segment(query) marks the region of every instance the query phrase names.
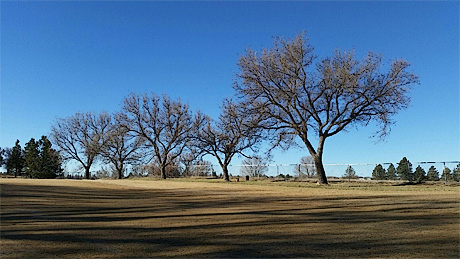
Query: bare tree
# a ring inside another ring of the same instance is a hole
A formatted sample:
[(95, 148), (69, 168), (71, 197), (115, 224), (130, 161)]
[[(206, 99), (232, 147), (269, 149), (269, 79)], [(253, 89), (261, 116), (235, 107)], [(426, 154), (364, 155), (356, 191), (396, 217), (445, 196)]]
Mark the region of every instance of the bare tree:
[(199, 161), (195, 161), (190, 167), (190, 174), (193, 176), (208, 176), (212, 175), (213, 170), (212, 163), (206, 160), (197, 160)]
[(104, 112), (98, 114), (88, 113), (78, 113), (70, 117), (62, 119), (58, 119), (52, 127), (51, 132), (51, 139), (59, 148), (61, 154), (65, 160), (73, 159), (80, 163), (85, 171), (85, 178), (90, 179), (90, 169), (92, 165), (100, 155), (102, 149), (106, 143), (104, 136), (109, 129), (111, 121), (111, 116)]
[(101, 153), (105, 161), (112, 163), (114, 168), (117, 173), (118, 179), (122, 179), (124, 174), (126, 164), (130, 164), (138, 162), (144, 157), (138, 152), (144, 142), (143, 138), (132, 135), (127, 128), (122, 126), (118, 123), (118, 119), (111, 124), (109, 132), (108, 130), (104, 136), (106, 139), (106, 145), (102, 148)]
[(257, 126), (259, 116), (256, 114), (245, 114), (241, 106), (234, 103), (230, 100), (225, 100), (222, 108), (222, 112), (217, 122), (204, 115), (202, 120), (196, 120), (201, 124), (196, 126), (199, 129), (195, 137), (195, 141), (204, 154), (208, 154), (216, 158), (223, 171), (224, 179), (229, 182), (228, 167), (233, 157), (237, 154), (247, 157), (244, 152), (248, 150), (257, 151), (257, 145), (261, 140), (260, 131)]
[(201, 150), (197, 147), (197, 144), (192, 141), (189, 146), (187, 152), (182, 154), (180, 158), (180, 162), (184, 167), (184, 169), (182, 175), (185, 176), (189, 176), (193, 175), (193, 168), (194, 164), (198, 163), (202, 154)]
[[(313, 67), (313, 62), (315, 58), (312, 47), (302, 34), (291, 40), (276, 38), (272, 49), (265, 49), (259, 54), (249, 49), (239, 60), (240, 73), (234, 87), (248, 105), (247, 113), (262, 114), (265, 120), (261, 127), (277, 132), (272, 144), (288, 146), (295, 142), (295, 135), (299, 137), (306, 146), (315, 163), (319, 183), (327, 185), (327, 179), (322, 160), (325, 139), (353, 126), (366, 125), (373, 121), (382, 127), (377, 136), (382, 137), (388, 134), (392, 115), (407, 107), (410, 100), (407, 94), (411, 85), (418, 82), (418, 77), (408, 71), (409, 63), (402, 59), (390, 61), (389, 70), (383, 71), (382, 57), (371, 52), (361, 61), (356, 59), (353, 52), (335, 52), (333, 56), (322, 59)], [(318, 142), (316, 149), (313, 144), (315, 138)]]
[(175, 178), (180, 177), (183, 171), (180, 162), (179, 158), (174, 159), (170, 161), (168, 165), (163, 170), (160, 163), (155, 157), (151, 163), (147, 165), (146, 165), (148, 170), (148, 174), (152, 176), (158, 177), (162, 177), (163, 172), (165, 174), (167, 178)]
[(313, 158), (310, 156), (303, 156), (300, 161), (300, 164), (296, 166), (295, 170), (294, 168), (294, 173), (298, 174), (301, 178), (303, 176), (308, 178), (315, 177), (316, 177), (316, 167), (315, 169)]
[(240, 170), (241, 175), (245, 175), (253, 177), (260, 177), (265, 175), (265, 174), (268, 170), (267, 161), (262, 158), (263, 157), (257, 156), (252, 156), (254, 157), (250, 157), (243, 160), (241, 169)]
[(123, 125), (137, 136), (144, 139), (146, 147), (151, 150), (154, 159), (160, 168), (162, 178), (166, 180), (166, 173), (167, 167), (173, 163), (183, 152), (186, 147), (193, 129), (193, 119), (190, 111), (188, 105), (182, 104), (180, 100), (173, 101), (165, 95), (161, 98), (154, 94), (136, 95), (132, 94), (124, 99), (123, 112), (121, 119)]

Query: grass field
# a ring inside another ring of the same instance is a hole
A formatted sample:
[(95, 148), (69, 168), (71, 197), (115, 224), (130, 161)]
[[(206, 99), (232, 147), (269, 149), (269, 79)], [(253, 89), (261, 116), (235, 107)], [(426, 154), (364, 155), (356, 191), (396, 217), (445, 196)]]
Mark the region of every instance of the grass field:
[(47, 257), (69, 258), (120, 257), (349, 257), (381, 257), (456, 258), (460, 256), (460, 187), (437, 185), (393, 186), (359, 183), (318, 186), (308, 183), (278, 183), (256, 182), (225, 183), (216, 181), (196, 181), (174, 180), (159, 181), (137, 180), (50, 180), (0, 179), (1, 189), (1, 232), (0, 249), (2, 258)]

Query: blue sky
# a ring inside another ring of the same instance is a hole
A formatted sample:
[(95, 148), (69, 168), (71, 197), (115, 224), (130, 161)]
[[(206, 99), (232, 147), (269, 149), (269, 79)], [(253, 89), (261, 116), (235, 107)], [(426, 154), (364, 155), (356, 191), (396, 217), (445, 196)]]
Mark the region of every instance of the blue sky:
[[(411, 106), (394, 117), (396, 123), (386, 141), (377, 143), (369, 137), (377, 128), (372, 125), (366, 128), (351, 129), (326, 140), (324, 163), (366, 163), (397, 162), (405, 155), (412, 161), (441, 161), (460, 160), (459, 97), (459, 1), (442, 1), (318, 2), (309, 1), (291, 2), (129, 2), (125, 1), (107, 2), (2, 2), (1, 4), (1, 106), (0, 147), (13, 146), (17, 138), (23, 144), (31, 138), (49, 134), (51, 124), (56, 118), (70, 116), (79, 111), (118, 111), (125, 96), (132, 92), (141, 93), (148, 91), (183, 99), (194, 110), (198, 109), (217, 118), (222, 100), (233, 95), (232, 83), (238, 70), (237, 61), (246, 48), (258, 49), (271, 46), (273, 36), (292, 37), (305, 30), (319, 58), (331, 55), (335, 49), (347, 50), (355, 48), (358, 57), (363, 57), (368, 50), (379, 52), (387, 59), (406, 58), (412, 65), (411, 70), (420, 77), (420, 85), (416, 85), (411, 93), (412, 101)], [(309, 152), (304, 148), (274, 153), (274, 163), (296, 163)]]

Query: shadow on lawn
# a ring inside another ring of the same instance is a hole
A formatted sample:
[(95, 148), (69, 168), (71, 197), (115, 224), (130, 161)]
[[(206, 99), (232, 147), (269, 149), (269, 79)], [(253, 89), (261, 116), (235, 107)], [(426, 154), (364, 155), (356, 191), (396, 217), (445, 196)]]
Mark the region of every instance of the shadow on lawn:
[(458, 234), (437, 235), (430, 231), (450, 226), (458, 233), (458, 214), (453, 212), (459, 206), (455, 200), (434, 201), (426, 198), (413, 200), (400, 196), (315, 197), (248, 196), (235, 198), (232, 194), (224, 195), (219, 191), (165, 190), (128, 190), (35, 186), (1, 184), (1, 238), (5, 241), (13, 241), (24, 245), (12, 246), (1, 245), (4, 257), (88, 257), (101, 256), (126, 257), (181, 256), (204, 257), (390, 257), (405, 255), (417, 257), (457, 257), (459, 240)]

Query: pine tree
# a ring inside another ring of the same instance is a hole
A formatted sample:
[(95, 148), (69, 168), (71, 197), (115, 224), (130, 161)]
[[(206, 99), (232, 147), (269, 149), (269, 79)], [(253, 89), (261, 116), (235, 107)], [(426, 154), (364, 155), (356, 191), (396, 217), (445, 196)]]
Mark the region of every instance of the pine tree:
[(450, 181), (452, 181), (452, 172), (450, 168), (446, 167), (445, 167), (441, 176), (441, 180)]
[(376, 180), (386, 180), (387, 178), (386, 171), (381, 164), (378, 164), (374, 169), (372, 173), (372, 177)]
[(14, 147), (11, 149), (11, 153), (7, 160), (6, 166), (7, 168), (7, 172), (9, 172), (13, 171), (15, 178), (22, 173), (24, 164), (24, 159), (23, 155), (22, 148), (19, 143), (21, 143), (17, 140)]
[(4, 149), (0, 147), (0, 167), (2, 167), (5, 162), (5, 157), (4, 159), (5, 151)]
[(432, 181), (438, 181), (439, 179), (439, 173), (435, 167), (433, 166), (431, 166), (428, 171), (427, 174), (427, 180)]
[(36, 178), (40, 173), (40, 166), (41, 168), (39, 153), (40, 153), (39, 148), (39, 143), (33, 138), (31, 138), (29, 142), (25, 144), (24, 151), (24, 170), (26, 174), (27, 175), (33, 178)]
[(396, 170), (393, 164), (390, 164), (387, 170), (387, 179), (390, 180), (397, 180), (397, 177)]
[(51, 148), (52, 144), (47, 138), (46, 136), (42, 136), (42, 138), (38, 141), (32, 138), (26, 145), (24, 150), (25, 164), (24, 162), (25, 171), (30, 177), (35, 178), (55, 178), (62, 173), (61, 162), (62, 159), (57, 151)]
[(402, 180), (412, 181), (413, 180), (412, 165), (409, 160), (405, 157), (404, 156), (398, 165), (398, 166), (396, 170), (399, 177)]
[(457, 164), (456, 168), (453, 169), (452, 175), (453, 181), (459, 182), (460, 180), (460, 163), (458, 164)]
[(426, 173), (424, 169), (419, 165), (416, 169), (413, 176), (414, 180), (415, 181), (419, 183), (426, 179)]
[(349, 182), (351, 180), (349, 179), (354, 179), (358, 178), (355, 171), (352, 167), (353, 166), (348, 166), (343, 177), (344, 178), (348, 179)]

